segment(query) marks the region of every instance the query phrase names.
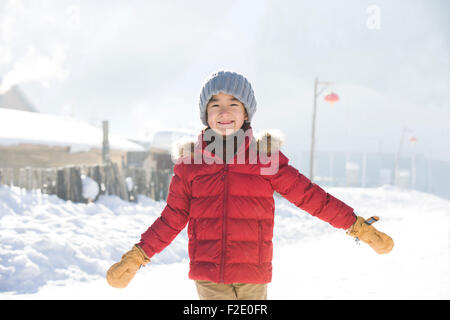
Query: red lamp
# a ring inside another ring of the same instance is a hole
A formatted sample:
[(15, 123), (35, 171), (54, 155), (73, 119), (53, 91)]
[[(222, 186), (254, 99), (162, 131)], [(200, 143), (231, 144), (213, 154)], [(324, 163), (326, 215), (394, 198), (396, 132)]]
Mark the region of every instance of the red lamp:
[(331, 93), (325, 96), (324, 99), (324, 100), (332, 105), (336, 102), (339, 101), (339, 96), (336, 94), (332, 92)]

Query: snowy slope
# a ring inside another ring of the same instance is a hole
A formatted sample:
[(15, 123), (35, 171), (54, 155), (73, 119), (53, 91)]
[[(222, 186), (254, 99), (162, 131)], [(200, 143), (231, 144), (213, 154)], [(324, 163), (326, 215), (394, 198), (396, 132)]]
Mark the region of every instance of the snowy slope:
[[(194, 283), (188, 277), (187, 237), (185, 229), (166, 250), (156, 256), (148, 266), (140, 270), (136, 277), (126, 289), (114, 289), (108, 286), (104, 277), (106, 270), (139, 240), (140, 235), (158, 217), (165, 204), (141, 196), (138, 204), (125, 202), (113, 196), (101, 197), (97, 203), (79, 204), (63, 201), (54, 196), (0, 186), (0, 299), (197, 299)], [(343, 230), (338, 230), (300, 210), (282, 198), (276, 198), (276, 218), (274, 240), (273, 281), (269, 286), (268, 297), (274, 299), (450, 299), (450, 249), (449, 245), (450, 202), (431, 195), (414, 191), (401, 191), (391, 187), (372, 189), (328, 188), (328, 192), (346, 202), (364, 216), (378, 215), (382, 218), (375, 226), (392, 236), (396, 244), (391, 254), (380, 256), (364, 243), (357, 245)]]
[[(102, 148), (103, 133), (102, 130), (84, 122), (69, 118), (56, 115), (37, 113), (8, 109), (0, 108), (0, 145), (8, 145), (22, 143), (42, 144), (55, 146), (71, 146), (71, 151), (77, 151), (88, 150), (91, 148)], [(110, 149), (137, 151), (144, 151), (143, 147), (128, 140), (110, 133), (109, 137)]]

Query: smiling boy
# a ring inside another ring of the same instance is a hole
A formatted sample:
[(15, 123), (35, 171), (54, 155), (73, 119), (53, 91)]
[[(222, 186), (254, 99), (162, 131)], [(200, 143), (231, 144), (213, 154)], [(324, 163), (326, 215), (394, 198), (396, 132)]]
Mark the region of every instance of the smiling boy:
[[(308, 179), (290, 164), (288, 159), (279, 149), (280, 141), (276, 136), (267, 134), (264, 139), (255, 139), (250, 123), (256, 111), (256, 102), (252, 87), (245, 77), (235, 72), (220, 71), (213, 74), (203, 86), (199, 100), (200, 118), (206, 127), (202, 130), (197, 140), (187, 144), (175, 165), (166, 205), (160, 216), (141, 236), (141, 240), (115, 264), (107, 272), (108, 283), (113, 287), (122, 288), (126, 287), (140, 267), (150, 262), (150, 258), (165, 249), (188, 224), (190, 270), (189, 278), (195, 281), (200, 299), (267, 299), (267, 286), (272, 280), (273, 235), (275, 204), (273, 196), (275, 191), (301, 209), (337, 228), (347, 230), (348, 234), (367, 243), (380, 255), (392, 251), (393, 241), (389, 236), (377, 230), (365, 219), (356, 215), (351, 207), (329, 194)], [(187, 160), (199, 155), (200, 161), (193, 163)], [(275, 167), (275, 170), (264, 171), (268, 167)]]
[(207, 111), (206, 116), (209, 127), (218, 133), (224, 136), (232, 134), (241, 128), (245, 121), (249, 119), (243, 103), (233, 96), (225, 93), (220, 92), (217, 94), (212, 96), (207, 105)]

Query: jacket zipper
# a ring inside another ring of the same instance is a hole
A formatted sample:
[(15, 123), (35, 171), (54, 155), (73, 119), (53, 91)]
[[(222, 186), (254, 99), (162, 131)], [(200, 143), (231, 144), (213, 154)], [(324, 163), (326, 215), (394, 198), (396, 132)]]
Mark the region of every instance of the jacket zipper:
[(224, 197), (223, 214), (223, 218), (222, 239), (222, 250), (221, 265), (220, 282), (224, 284), (224, 273), (225, 261), (226, 239), (226, 234), (227, 230), (226, 229), (227, 212), (228, 192), (228, 170), (227, 163), (225, 163), (224, 166)]
[(263, 243), (262, 238), (262, 223), (260, 219), (258, 222), (258, 244), (259, 248), (258, 255), (258, 260), (259, 266), (262, 262), (262, 247)]

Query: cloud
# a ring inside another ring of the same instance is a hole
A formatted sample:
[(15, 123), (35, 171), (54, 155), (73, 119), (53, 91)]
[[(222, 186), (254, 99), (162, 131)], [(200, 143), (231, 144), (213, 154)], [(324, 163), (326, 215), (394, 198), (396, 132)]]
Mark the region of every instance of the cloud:
[[(27, 10), (25, 10), (22, 1), (16, 0), (4, 1), (0, 7), (1, 11), (0, 18), (0, 68), (0, 94), (4, 93), (14, 86), (20, 84), (31, 82), (38, 82), (45, 87), (48, 87), (51, 80), (62, 80), (66, 79), (69, 73), (69, 67), (66, 60), (68, 45), (61, 41), (61, 31), (55, 28), (59, 22), (56, 14), (52, 15), (42, 14), (46, 11), (44, 7), (39, 11), (32, 7), (27, 6)], [(52, 33), (52, 37), (44, 40), (39, 36)], [(68, 13), (73, 14), (73, 9)], [(41, 18), (36, 19), (37, 15)], [(58, 17), (60, 20), (65, 18)]]
[(29, 46), (25, 55), (17, 59), (14, 63), (12, 69), (3, 76), (0, 86), (0, 94), (4, 93), (15, 85), (32, 81), (38, 81), (44, 86), (48, 86), (49, 81), (54, 79), (61, 80), (65, 79), (69, 73), (68, 69), (64, 65), (66, 57), (64, 46), (55, 45), (50, 55), (42, 55), (34, 46)]
[(12, 49), (14, 36), (14, 26), (16, 23), (17, 18), (17, 14), (22, 10), (22, 6), (20, 1), (13, 1), (11, 0), (0, 3), (0, 64), (7, 64), (11, 62), (13, 57)]

